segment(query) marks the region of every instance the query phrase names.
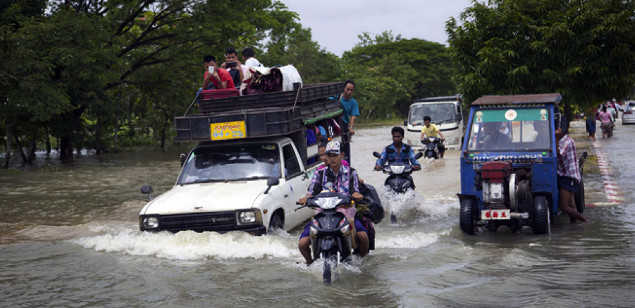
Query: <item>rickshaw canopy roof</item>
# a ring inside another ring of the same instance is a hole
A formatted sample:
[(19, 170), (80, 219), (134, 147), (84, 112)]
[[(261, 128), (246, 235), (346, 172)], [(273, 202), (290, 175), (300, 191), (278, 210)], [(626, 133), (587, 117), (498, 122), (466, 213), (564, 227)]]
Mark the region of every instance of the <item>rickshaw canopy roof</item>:
[(554, 103), (557, 107), (563, 96), (559, 93), (549, 93), (547, 94), (533, 94), (511, 95), (489, 95), (483, 96), (479, 98), (472, 103), (473, 106), (488, 105), (509, 105), (526, 104), (549, 103)]

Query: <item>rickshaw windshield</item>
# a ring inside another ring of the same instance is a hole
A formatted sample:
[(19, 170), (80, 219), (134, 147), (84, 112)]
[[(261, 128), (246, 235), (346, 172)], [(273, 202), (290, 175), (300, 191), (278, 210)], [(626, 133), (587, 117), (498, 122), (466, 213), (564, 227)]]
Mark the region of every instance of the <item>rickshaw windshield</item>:
[(500, 152), (511, 151), (515, 152), (522, 151), (547, 151), (551, 149), (552, 140), (550, 114), (548, 109), (544, 108), (512, 108), (508, 109), (482, 109), (475, 112), (469, 136), (467, 150), (476, 152), (491, 151), (496, 151)]

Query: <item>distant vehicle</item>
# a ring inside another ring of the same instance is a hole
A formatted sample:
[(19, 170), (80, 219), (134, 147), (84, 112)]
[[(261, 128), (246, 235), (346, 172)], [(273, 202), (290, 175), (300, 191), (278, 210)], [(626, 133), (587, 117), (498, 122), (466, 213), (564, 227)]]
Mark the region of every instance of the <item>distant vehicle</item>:
[(627, 101), (629, 102), (625, 102), (624, 107), (623, 105), (622, 124), (624, 125), (631, 124), (635, 124), (635, 101)]
[(446, 139), (444, 143), (446, 149), (460, 149), (464, 132), (463, 118), (461, 108), (461, 96), (432, 97), (414, 100), (410, 107), (409, 112), (408, 119), (403, 122), (406, 127), (406, 132), (404, 142), (410, 145), (416, 150), (424, 150), (425, 148), (421, 142), (421, 130), (423, 126), (423, 120), (424, 116), (430, 116), (432, 120), (432, 124), (436, 124)]
[(432, 137), (427, 137), (421, 141), (425, 146), (424, 157), (431, 159), (438, 159), (439, 152), (438, 145), (441, 141), (441, 139), (440, 138)]
[[(494, 231), (501, 225), (507, 225), (513, 232), (525, 226), (530, 226), (535, 234), (549, 234), (551, 219), (560, 213), (557, 179), (557, 157), (555, 131), (559, 126), (561, 117), (557, 106), (562, 99), (559, 93), (546, 94), (483, 96), (472, 103), (467, 131), (460, 157), (461, 182), (460, 205), (460, 228), (465, 233), (473, 235), (479, 226)], [(576, 193), (576, 205), (581, 213), (584, 209), (584, 185), (581, 180), (580, 187)], [(584, 159), (580, 159), (579, 164), (583, 165)]]

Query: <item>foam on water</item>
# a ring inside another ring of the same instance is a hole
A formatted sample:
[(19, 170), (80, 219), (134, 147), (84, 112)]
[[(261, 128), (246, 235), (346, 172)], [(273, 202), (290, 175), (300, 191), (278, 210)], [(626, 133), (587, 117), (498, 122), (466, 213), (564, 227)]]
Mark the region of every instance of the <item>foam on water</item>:
[(156, 233), (142, 232), (133, 227), (92, 226), (91, 231), (101, 234), (98, 235), (70, 240), (71, 242), (96, 251), (116, 252), (134, 255), (153, 256), (176, 260), (193, 260), (216, 259), (221, 260), (251, 258), (257, 259), (270, 258), (297, 259), (302, 257), (297, 248), (297, 241), (292, 241), (280, 236), (262, 236), (258, 237), (242, 232), (232, 232), (221, 234), (214, 232), (197, 233), (192, 231), (179, 232), (175, 234), (164, 232)]
[(439, 241), (440, 238), (449, 234), (450, 230), (446, 230), (439, 232), (426, 232), (413, 230), (409, 229), (410, 230), (396, 231), (390, 232), (388, 237), (382, 236), (377, 236), (375, 243), (377, 249), (399, 249), (397, 248), (415, 249), (429, 246)]
[(396, 193), (386, 186), (381, 197), (384, 208), (387, 212), (391, 212), (396, 216), (399, 221), (427, 220), (445, 218), (453, 214), (453, 210), (459, 208), (458, 198), (445, 195), (433, 195), (425, 198), (417, 191), (409, 190), (404, 193)]

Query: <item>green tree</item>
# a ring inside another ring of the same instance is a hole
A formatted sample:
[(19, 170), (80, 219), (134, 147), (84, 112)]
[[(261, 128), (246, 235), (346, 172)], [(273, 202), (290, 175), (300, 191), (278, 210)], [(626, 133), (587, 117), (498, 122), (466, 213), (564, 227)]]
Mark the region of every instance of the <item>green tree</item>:
[[(144, 122), (132, 120), (134, 111), (144, 111), (150, 118), (161, 119), (160, 127), (169, 127), (176, 110), (185, 110), (201, 82), (201, 59), (204, 54), (221, 54), (228, 46), (245, 46), (254, 45), (270, 33), (284, 32), (284, 28), (294, 15), (281, 4), (270, 0), (250, 0), (231, 2), (220, 0), (198, 1), (193, 0), (127, 1), (110, 0), (94, 2), (66, 1), (50, 1), (49, 13), (45, 15), (41, 6), (32, 18), (18, 18), (16, 14), (4, 12), (0, 15), (0, 50), (3, 56), (0, 60), (0, 99), (2, 103), (0, 117), (9, 141), (15, 139), (12, 132), (33, 137), (43, 132), (27, 128), (46, 126), (46, 131), (59, 138), (61, 158), (72, 158), (73, 149), (88, 145), (100, 152), (106, 149), (102, 136), (114, 137), (116, 146), (119, 126)], [(22, 6), (12, 6), (12, 12), (32, 12), (24, 5), (43, 2), (15, 1)], [(135, 128), (127, 127), (128, 137), (134, 136)], [(150, 106), (155, 108), (139, 108), (135, 105)], [(23, 125), (25, 120), (37, 125)], [(166, 137), (159, 141), (163, 146)]]
[(268, 66), (293, 64), (298, 70), (305, 84), (310, 84), (336, 81), (340, 78), (342, 71), (342, 64), (340, 58), (320, 47), (318, 43), (312, 40), (311, 30), (308, 28), (303, 28), (298, 22), (294, 22), (287, 25), (287, 31), (278, 34), (263, 47), (267, 50), (259, 59)]
[(495, 0), (485, 4), (476, 2), (462, 13), (459, 22), (452, 17), (446, 25), (452, 55), (457, 64), (460, 92), (464, 94), (467, 104), (484, 94), (509, 94), (561, 92), (564, 97), (565, 109), (570, 117), (572, 104), (583, 108), (611, 97), (622, 97), (630, 92), (635, 82), (635, 2), (611, 0), (601, 1), (579, 1)]
[(440, 44), (419, 39), (403, 39), (400, 35), (394, 36), (392, 32), (388, 31), (374, 37), (366, 32), (358, 36), (360, 42), (350, 51), (344, 53), (343, 58), (345, 65), (345, 76), (352, 78), (359, 84), (356, 92), (360, 106), (362, 115), (368, 118), (381, 117), (392, 114), (402, 116), (406, 114), (412, 99), (425, 97), (436, 96), (454, 95), (456, 91), (453, 77), (454, 73), (449, 53), (446, 47)]

